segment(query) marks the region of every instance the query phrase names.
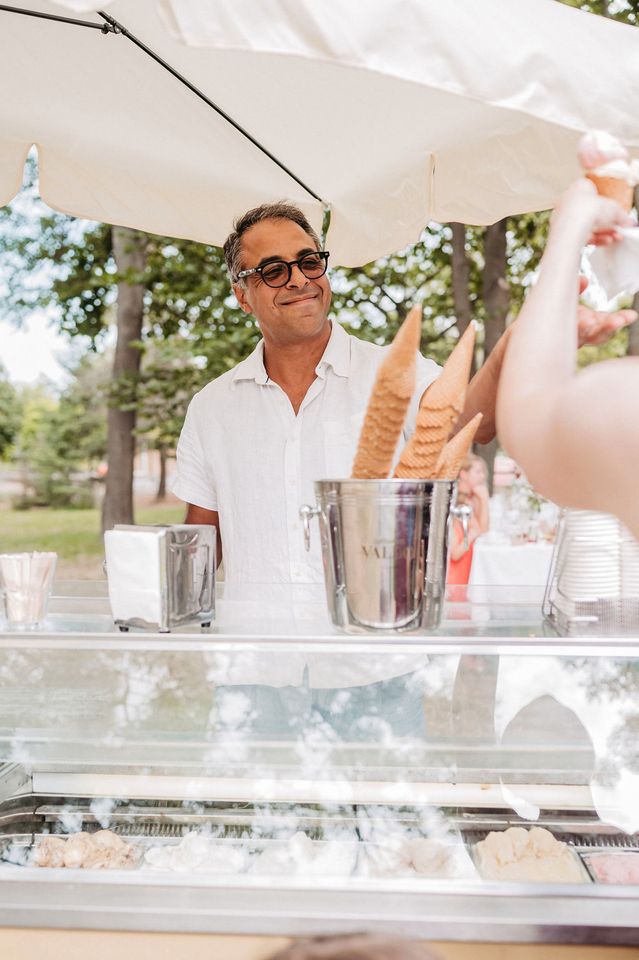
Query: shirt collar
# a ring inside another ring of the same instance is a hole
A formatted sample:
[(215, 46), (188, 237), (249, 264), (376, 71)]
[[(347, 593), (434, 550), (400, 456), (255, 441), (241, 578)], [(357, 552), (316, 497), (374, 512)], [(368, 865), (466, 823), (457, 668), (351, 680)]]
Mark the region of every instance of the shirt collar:
[[(333, 319), (331, 323), (331, 334), (324, 352), (316, 368), (317, 375), (324, 379), (326, 368), (331, 367), (337, 376), (348, 377), (350, 372), (350, 337), (339, 323)], [(252, 353), (235, 367), (232, 378), (233, 383), (242, 380), (253, 380), (258, 384), (266, 384), (269, 379), (264, 364), (264, 341), (260, 340)]]
[(350, 337), (337, 321), (331, 320), (332, 327), (331, 334), (324, 352), (316, 368), (316, 373), (324, 379), (326, 367), (332, 367), (333, 371), (337, 376), (348, 377), (350, 373)]
[(264, 341), (260, 340), (252, 353), (235, 367), (232, 376), (232, 382), (236, 382), (242, 380), (253, 380), (259, 384), (266, 384), (269, 380), (264, 364)]

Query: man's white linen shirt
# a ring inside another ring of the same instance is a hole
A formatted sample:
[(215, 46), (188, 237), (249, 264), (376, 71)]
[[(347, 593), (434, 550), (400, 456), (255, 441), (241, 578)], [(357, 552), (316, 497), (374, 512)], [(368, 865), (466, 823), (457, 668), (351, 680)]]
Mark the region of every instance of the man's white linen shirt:
[[(324, 581), (318, 526), (312, 532), (310, 553), (305, 551), (299, 509), (302, 504), (315, 505), (313, 482), (320, 479), (343, 479), (349, 477), (365, 412), (378, 368), (387, 349), (351, 336), (334, 320), (330, 338), (316, 369), (317, 378), (310, 387), (296, 416), (287, 394), (267, 377), (262, 340), (249, 357), (202, 389), (191, 401), (177, 448), (177, 475), (172, 489), (181, 500), (219, 513), (226, 583), (313, 583)], [(402, 444), (412, 432), (421, 395), (440, 372), (440, 366), (418, 354), (417, 384), (405, 425)]]

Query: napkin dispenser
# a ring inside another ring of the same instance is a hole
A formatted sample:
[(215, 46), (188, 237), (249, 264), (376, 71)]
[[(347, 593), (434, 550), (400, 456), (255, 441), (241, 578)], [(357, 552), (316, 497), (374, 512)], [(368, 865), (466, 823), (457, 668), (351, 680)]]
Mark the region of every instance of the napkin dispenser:
[(161, 526), (117, 525), (104, 536), (109, 598), (115, 623), (123, 632), (134, 626), (166, 632), (188, 623), (199, 623), (204, 627), (211, 624), (215, 611), (216, 528), (209, 525), (178, 524)]

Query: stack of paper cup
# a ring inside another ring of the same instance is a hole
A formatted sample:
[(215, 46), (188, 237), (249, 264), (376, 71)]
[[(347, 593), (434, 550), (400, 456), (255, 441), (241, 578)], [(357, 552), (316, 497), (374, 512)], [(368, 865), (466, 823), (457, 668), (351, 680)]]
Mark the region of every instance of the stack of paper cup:
[(558, 563), (558, 591), (573, 602), (594, 601), (604, 598), (620, 598), (622, 594), (622, 564), (621, 560), (623, 541), (619, 522), (615, 517), (594, 512), (575, 510), (566, 513)]
[(14, 554), (0, 554), (0, 593), (5, 616), (9, 626), (33, 627), (44, 620), (55, 573), (57, 554), (53, 552), (33, 552)]

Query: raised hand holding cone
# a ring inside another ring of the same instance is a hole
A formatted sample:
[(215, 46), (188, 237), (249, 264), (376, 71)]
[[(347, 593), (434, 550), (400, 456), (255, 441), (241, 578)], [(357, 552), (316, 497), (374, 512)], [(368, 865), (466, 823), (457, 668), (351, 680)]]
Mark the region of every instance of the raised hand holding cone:
[(397, 445), (416, 384), (416, 361), (421, 335), (421, 307), (417, 304), (410, 311), (395, 337), (378, 371), (366, 412), (352, 469), (352, 479), (384, 479), (388, 477)]

